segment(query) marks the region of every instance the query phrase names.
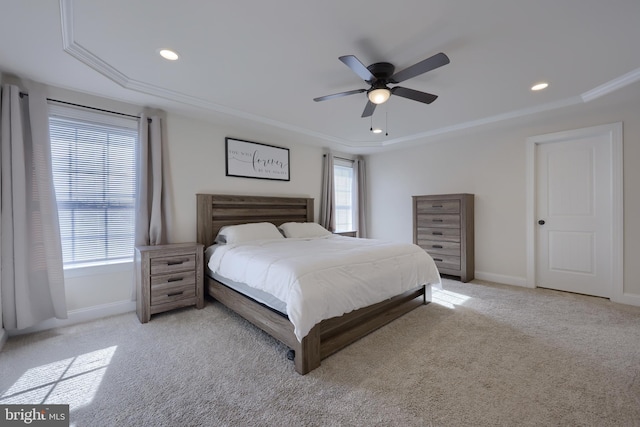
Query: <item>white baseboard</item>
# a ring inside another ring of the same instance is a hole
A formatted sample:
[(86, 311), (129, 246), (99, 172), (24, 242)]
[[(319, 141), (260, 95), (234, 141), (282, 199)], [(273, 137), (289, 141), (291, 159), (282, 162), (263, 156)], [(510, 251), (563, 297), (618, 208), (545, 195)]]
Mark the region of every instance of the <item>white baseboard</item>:
[[(474, 275), (476, 279), (502, 284), (518, 286), (532, 288), (527, 283), (526, 278), (522, 277), (509, 276), (476, 271)], [(629, 305), (640, 306), (640, 295), (636, 294), (624, 293), (620, 296), (614, 296), (609, 299), (613, 302)]]
[(137, 302), (128, 300), (69, 311), (67, 319), (50, 319), (32, 327), (20, 330), (15, 330), (7, 331), (9, 336), (19, 335), (60, 327), (67, 326), (119, 314), (135, 311)]
[(518, 286), (523, 287), (529, 287), (526, 282), (526, 278), (524, 277), (510, 276), (491, 273), (475, 271), (474, 275), (476, 279), (483, 280), (496, 283), (503, 284)]
[(640, 306), (640, 295), (636, 294), (624, 293), (620, 296), (616, 296), (611, 298), (611, 301), (618, 303), (637, 306)]

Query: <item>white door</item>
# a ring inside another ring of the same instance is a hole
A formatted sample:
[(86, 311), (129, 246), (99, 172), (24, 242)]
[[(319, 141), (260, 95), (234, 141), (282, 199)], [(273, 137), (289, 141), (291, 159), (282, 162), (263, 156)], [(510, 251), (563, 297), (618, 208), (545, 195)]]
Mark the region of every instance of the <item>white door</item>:
[(536, 177), (535, 182), (536, 210), (536, 286), (610, 298), (613, 292), (612, 273), (613, 266), (612, 253), (612, 149), (611, 132), (591, 132), (578, 131), (563, 133), (561, 139), (535, 144)]

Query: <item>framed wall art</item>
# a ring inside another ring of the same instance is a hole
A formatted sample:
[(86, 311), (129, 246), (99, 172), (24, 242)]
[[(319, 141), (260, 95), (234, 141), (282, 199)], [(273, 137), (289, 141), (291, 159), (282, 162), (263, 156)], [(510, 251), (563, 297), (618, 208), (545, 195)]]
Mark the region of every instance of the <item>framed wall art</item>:
[(260, 143), (241, 140), (228, 137), (225, 139), (226, 161), (226, 176), (276, 180), (286, 181), (290, 181), (290, 167), (289, 162), (290, 158), (289, 149)]

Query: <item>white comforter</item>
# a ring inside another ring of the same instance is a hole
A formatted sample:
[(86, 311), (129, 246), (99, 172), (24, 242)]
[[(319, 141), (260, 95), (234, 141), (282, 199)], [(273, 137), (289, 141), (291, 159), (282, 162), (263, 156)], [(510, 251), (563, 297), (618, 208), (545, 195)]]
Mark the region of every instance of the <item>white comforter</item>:
[(337, 236), (310, 239), (294, 238), (254, 241), (249, 243), (221, 245), (215, 251), (207, 264), (214, 273), (272, 294), (287, 304), (287, 316), (294, 326), (296, 336), (300, 341), (319, 322), (387, 299), (425, 284), (440, 284), (440, 276), (433, 260), (424, 250), (414, 244), (402, 244), (385, 241)]

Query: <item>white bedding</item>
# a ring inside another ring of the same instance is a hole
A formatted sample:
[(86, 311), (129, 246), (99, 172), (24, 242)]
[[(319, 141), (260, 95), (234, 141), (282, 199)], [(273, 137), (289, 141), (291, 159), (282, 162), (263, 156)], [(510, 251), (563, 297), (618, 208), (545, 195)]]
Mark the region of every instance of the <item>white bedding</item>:
[(264, 240), (218, 246), (209, 260), (208, 265), (213, 272), (237, 282), (241, 282), (271, 294), (286, 303), (288, 317), (294, 326), (296, 337), (300, 340), (319, 322), (384, 300), (426, 284), (440, 284), (440, 277), (434, 262), (426, 252), (416, 245), (395, 243), (386, 241), (338, 236), (314, 239), (292, 238), (273, 240)]

